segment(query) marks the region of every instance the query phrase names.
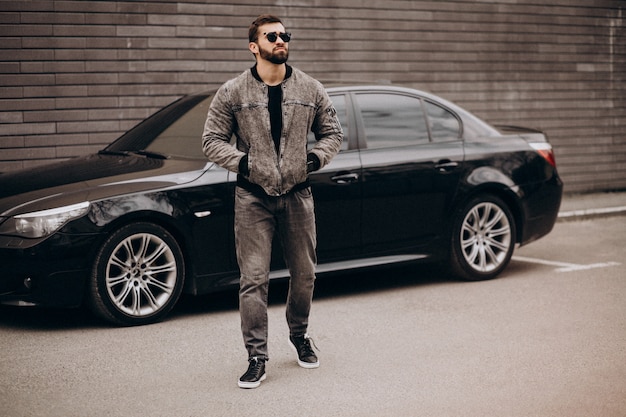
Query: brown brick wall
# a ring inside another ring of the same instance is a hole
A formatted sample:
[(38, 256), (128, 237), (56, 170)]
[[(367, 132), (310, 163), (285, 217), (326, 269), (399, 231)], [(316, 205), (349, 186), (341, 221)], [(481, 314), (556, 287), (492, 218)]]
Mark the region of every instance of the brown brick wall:
[(556, 150), (558, 166), (569, 192), (626, 188), (626, 41), (624, 0), (562, 0), (420, 1), (318, 0), (313, 7), (297, 1), (249, 1), (80, 1), (38, 0), (34, 1), (0, 1), (0, 172), (29, 167), (98, 150), (130, 127), (180, 95), (217, 86), (252, 64), (252, 56), (247, 50), (247, 26), (258, 13), (271, 12), (280, 15), (294, 35), (289, 62), (324, 81), (389, 82), (424, 89), (456, 102), (492, 123), (517, 124), (546, 130)]

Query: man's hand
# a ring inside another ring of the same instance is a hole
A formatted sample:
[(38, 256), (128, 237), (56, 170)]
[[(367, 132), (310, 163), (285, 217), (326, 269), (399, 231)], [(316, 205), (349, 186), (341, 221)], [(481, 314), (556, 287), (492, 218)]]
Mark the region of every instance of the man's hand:
[(308, 173), (319, 170), (321, 165), (318, 156), (313, 153), (308, 153), (307, 156), (307, 173)]

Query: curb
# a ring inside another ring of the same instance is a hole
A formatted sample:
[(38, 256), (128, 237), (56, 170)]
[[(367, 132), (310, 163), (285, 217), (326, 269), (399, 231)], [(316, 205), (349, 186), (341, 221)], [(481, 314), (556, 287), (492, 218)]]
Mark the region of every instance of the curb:
[(626, 206), (617, 206), (619, 207), (599, 208), (578, 210), (566, 211), (558, 213), (557, 221), (567, 221), (588, 219), (592, 218), (613, 216), (626, 214)]

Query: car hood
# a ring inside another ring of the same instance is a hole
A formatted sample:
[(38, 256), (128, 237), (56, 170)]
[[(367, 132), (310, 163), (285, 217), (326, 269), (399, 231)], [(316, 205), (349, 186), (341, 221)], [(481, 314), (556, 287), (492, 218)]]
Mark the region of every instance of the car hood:
[(170, 187), (190, 182), (202, 175), (212, 164), (202, 160), (160, 159), (137, 155), (114, 155), (94, 154), (62, 162), (34, 168), (0, 174), (0, 216), (8, 216), (33, 211), (42, 210), (85, 201), (97, 201), (111, 196)]

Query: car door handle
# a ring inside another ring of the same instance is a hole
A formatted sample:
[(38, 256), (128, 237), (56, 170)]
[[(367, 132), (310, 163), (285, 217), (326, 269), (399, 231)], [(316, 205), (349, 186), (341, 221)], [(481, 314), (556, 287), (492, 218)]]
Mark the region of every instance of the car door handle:
[(460, 165), (456, 162), (448, 160), (440, 160), (439, 162), (435, 164), (435, 168), (440, 172), (448, 172), (453, 170)]
[(343, 174), (342, 174), (331, 177), (331, 180), (338, 184), (348, 184), (353, 183), (358, 181), (359, 177), (359, 175), (355, 173), (345, 173)]

